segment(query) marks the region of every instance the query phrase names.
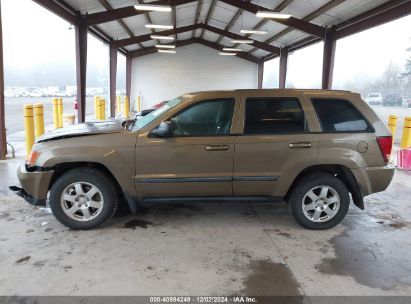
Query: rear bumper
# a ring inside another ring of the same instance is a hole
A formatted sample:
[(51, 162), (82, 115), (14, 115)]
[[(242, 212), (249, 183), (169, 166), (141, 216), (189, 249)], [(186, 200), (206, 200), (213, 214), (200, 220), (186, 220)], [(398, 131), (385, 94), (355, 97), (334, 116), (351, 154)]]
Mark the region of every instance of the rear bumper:
[(395, 167), (392, 165), (388, 165), (383, 167), (370, 167), (355, 169), (351, 169), (360, 187), (363, 197), (368, 195), (386, 190), (391, 182), (395, 172)]
[(18, 167), (17, 174), (22, 188), (18, 187), (10, 187), (11, 190), (16, 192), (16, 194), (23, 198), (28, 202), (33, 205), (40, 206), (44, 206), (46, 201), (50, 183), (52, 177), (54, 173), (54, 170), (44, 171), (39, 171), (31, 172), (27, 171), (25, 165)]

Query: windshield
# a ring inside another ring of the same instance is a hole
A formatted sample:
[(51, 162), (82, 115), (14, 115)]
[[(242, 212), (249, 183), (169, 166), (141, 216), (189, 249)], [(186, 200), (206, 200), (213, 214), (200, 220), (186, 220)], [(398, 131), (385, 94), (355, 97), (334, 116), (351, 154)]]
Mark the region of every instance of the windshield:
[(144, 127), (155, 119), (160, 115), (173, 108), (179, 104), (184, 100), (183, 97), (178, 97), (167, 102), (162, 106), (139, 119), (135, 122), (132, 128), (133, 131), (139, 130)]

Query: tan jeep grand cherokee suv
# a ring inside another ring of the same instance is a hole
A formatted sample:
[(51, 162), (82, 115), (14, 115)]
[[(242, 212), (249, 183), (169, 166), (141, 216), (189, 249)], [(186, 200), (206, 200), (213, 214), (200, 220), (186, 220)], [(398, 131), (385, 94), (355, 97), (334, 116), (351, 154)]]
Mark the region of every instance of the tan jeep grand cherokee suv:
[(213, 200), (284, 201), (289, 203), (296, 221), (304, 227), (311, 229), (325, 229), (335, 226), (346, 216), (350, 202), (350, 194), (355, 205), (364, 209), (363, 197), (386, 189), (394, 175), (394, 168), (388, 164), (392, 145), (391, 134), (382, 121), (358, 94), (342, 91), (302, 90), (237, 90), (190, 93), (169, 101), (162, 107), (137, 120), (125, 130), (119, 121), (91, 122), (50, 132), (38, 140), (27, 163), (19, 169), (18, 175), (23, 188), (10, 187), (33, 205), (44, 205), (49, 191), (49, 203), (56, 218), (65, 225), (74, 229), (90, 229), (108, 222), (115, 212), (120, 198), (128, 203), (133, 213), (139, 205), (173, 201)]

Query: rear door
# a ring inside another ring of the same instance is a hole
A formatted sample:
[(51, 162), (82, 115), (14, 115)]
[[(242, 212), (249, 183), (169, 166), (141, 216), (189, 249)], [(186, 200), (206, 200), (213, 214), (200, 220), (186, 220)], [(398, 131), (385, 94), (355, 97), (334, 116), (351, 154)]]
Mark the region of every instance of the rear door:
[(235, 195), (260, 195), (283, 196), (294, 179), (303, 169), (316, 163), (318, 136), (313, 130), (312, 114), (313, 109), (309, 107), (303, 95), (293, 92), (279, 90), (277, 91), (255, 91), (242, 95), (240, 111), (241, 122), (239, 128), (240, 134), (237, 138), (234, 159), (233, 191)]

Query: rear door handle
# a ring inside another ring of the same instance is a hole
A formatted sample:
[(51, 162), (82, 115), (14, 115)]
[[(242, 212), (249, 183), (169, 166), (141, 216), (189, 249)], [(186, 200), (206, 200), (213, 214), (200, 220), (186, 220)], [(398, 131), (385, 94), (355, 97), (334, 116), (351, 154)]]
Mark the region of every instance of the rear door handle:
[(289, 144), (289, 148), (293, 149), (294, 148), (311, 148), (312, 146), (313, 145), (309, 142), (299, 142), (295, 143), (291, 143)]
[(206, 151), (218, 151), (229, 150), (229, 146), (227, 145), (207, 145), (205, 148)]

